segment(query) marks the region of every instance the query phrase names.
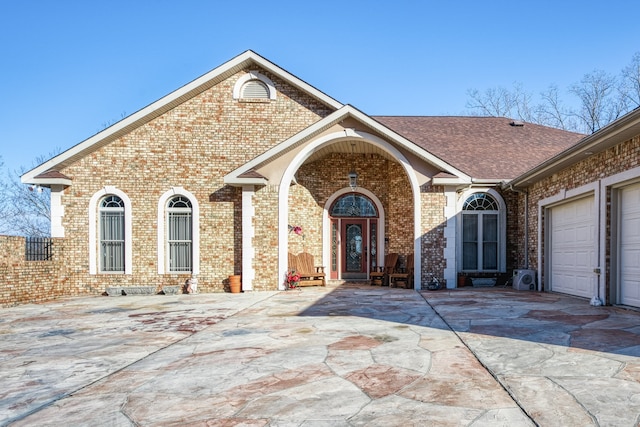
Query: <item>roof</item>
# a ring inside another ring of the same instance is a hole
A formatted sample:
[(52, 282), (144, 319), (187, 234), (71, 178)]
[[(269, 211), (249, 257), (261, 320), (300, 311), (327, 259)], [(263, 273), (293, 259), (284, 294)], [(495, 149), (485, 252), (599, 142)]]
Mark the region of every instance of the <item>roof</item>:
[(509, 180), (518, 176), (549, 158), (579, 142), (585, 135), (535, 124), (519, 122), (504, 117), (438, 116), (373, 116), (374, 119), (426, 150), (469, 175), (474, 179), (499, 180)]

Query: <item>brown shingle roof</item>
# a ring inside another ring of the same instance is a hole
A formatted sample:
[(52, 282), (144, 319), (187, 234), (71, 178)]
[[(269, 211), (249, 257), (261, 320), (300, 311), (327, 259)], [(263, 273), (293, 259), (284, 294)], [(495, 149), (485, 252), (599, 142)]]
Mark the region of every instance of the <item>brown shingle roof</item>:
[(50, 170), (36, 176), (35, 178), (40, 179), (49, 179), (53, 178), (60, 179), (70, 179), (70, 178), (56, 170)]
[(256, 171), (252, 169), (240, 175), (239, 176), (239, 177), (244, 178), (265, 178), (265, 177)]
[(474, 178), (485, 179), (511, 179), (516, 177), (563, 150), (577, 143), (584, 135), (529, 123), (518, 126), (511, 125), (514, 120), (502, 117), (487, 117), (379, 116), (373, 116), (374, 119), (438, 157)]

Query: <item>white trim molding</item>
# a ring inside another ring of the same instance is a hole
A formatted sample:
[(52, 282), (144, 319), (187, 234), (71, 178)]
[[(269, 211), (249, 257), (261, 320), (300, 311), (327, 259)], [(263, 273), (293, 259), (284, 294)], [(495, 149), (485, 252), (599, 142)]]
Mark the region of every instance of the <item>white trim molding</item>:
[(252, 185), (246, 185), (242, 187), (242, 291), (248, 291), (253, 290), (253, 281), (255, 278), (255, 270), (253, 263), (255, 256), (255, 248), (253, 245), (253, 239), (255, 235), (254, 219), (255, 213), (255, 209), (253, 205), (253, 198), (255, 194), (255, 187)]
[(66, 186), (62, 185), (51, 185), (50, 190), (50, 215), (51, 221), (50, 227), (51, 237), (61, 238), (65, 237), (65, 229), (62, 220), (64, 216), (64, 207), (62, 200)]
[(94, 193), (89, 202), (89, 210), (88, 214), (89, 218), (89, 273), (93, 275), (98, 274), (98, 229), (97, 212), (99, 200), (108, 195), (114, 195), (119, 197), (124, 203), (125, 239), (125, 267), (124, 274), (132, 274), (132, 244), (133, 240), (132, 233), (132, 209), (131, 202), (127, 194), (113, 186), (106, 186)]
[(169, 198), (179, 195), (187, 197), (190, 201), (192, 205), (192, 230), (193, 234), (192, 239), (192, 270), (191, 274), (194, 276), (200, 274), (200, 232), (199, 221), (200, 213), (199, 204), (195, 195), (181, 187), (173, 187), (167, 191), (159, 198), (157, 212), (157, 268), (158, 274), (170, 273), (166, 271), (165, 249), (166, 215), (166, 205)]
[(444, 230), (445, 247), (443, 250), (443, 255), (445, 259), (446, 265), (443, 273), (447, 288), (455, 288), (457, 283), (456, 276), (457, 278), (457, 232), (456, 234), (458, 211), (457, 207), (456, 190), (454, 186), (445, 186), (444, 193), (446, 204), (444, 208), (444, 215), (446, 219), (446, 224)]

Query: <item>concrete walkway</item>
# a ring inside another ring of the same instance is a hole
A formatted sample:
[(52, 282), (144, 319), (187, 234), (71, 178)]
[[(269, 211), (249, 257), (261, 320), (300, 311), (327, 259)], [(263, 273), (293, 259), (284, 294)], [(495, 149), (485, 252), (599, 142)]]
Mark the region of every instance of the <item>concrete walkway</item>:
[(611, 307), (589, 307), (588, 301), (556, 295), (492, 288), (426, 292), (350, 285), (341, 287), (305, 288), (301, 291), (161, 296), (94, 297), (3, 309), (0, 321), (0, 425), (18, 426), (458, 426), (637, 426), (640, 419), (640, 313)]

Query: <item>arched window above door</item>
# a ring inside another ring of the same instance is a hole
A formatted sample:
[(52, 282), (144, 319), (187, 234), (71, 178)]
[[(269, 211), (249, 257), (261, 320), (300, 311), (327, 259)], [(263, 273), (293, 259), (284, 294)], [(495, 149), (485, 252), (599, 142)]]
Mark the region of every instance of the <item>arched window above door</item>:
[(374, 204), (371, 200), (362, 194), (352, 193), (348, 193), (337, 199), (331, 208), (330, 213), (331, 217), (378, 217), (378, 213)]

